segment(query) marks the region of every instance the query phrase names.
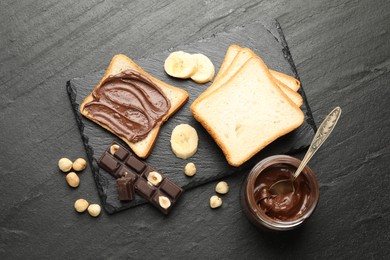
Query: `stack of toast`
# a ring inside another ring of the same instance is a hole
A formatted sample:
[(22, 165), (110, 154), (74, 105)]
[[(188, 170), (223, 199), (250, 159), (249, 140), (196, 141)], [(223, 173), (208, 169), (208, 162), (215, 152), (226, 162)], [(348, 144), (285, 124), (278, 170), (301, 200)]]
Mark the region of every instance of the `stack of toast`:
[(292, 77), (269, 69), (259, 56), (249, 49), (232, 44), (228, 50), (222, 65), (212, 85), (205, 90), (191, 105), (191, 111), (194, 116), (210, 134), (222, 150), (229, 164), (237, 167), (244, 163), (274, 140), (294, 130), (304, 122), (304, 115), (300, 108), (304, 99), (297, 92), (300, 86), (299, 81)]

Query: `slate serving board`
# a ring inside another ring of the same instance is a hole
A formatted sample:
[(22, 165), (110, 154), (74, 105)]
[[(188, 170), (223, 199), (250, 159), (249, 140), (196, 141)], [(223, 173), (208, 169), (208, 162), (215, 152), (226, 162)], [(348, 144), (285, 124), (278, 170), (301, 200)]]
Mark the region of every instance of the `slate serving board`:
[[(148, 162), (174, 181), (185, 190), (225, 177), (234, 173), (245, 173), (264, 157), (275, 154), (290, 154), (307, 148), (313, 138), (316, 128), (303, 88), (298, 91), (304, 97), (304, 103), (301, 108), (305, 114), (305, 123), (299, 128), (285, 136), (280, 138), (264, 149), (243, 165), (237, 168), (228, 165), (222, 152), (202, 126), (194, 119), (189, 109), (190, 105), (211, 83), (200, 85), (190, 80), (180, 80), (171, 78), (164, 72), (163, 65), (165, 59), (171, 51), (182, 50), (191, 53), (203, 53), (211, 59), (218, 71), (228, 47), (232, 44), (237, 44), (243, 47), (249, 47), (262, 58), (270, 68), (299, 78), (281, 28), (276, 20), (263, 20), (216, 34), (211, 37), (183, 46), (179, 46), (143, 59), (135, 60), (145, 71), (167, 83), (176, 86), (181, 87), (189, 92), (189, 102), (163, 125), (151, 155), (147, 158)], [(92, 170), (100, 198), (106, 211), (110, 214), (147, 202), (138, 195), (132, 202), (122, 202), (117, 199), (117, 193), (115, 183), (115, 179), (106, 172), (98, 167), (97, 161), (108, 145), (115, 140), (125, 145), (119, 138), (84, 117), (78, 112), (80, 103), (92, 91), (104, 74), (104, 70), (81, 77), (67, 81), (67, 90)], [(196, 129), (199, 137), (198, 152), (188, 160), (183, 160), (175, 157), (170, 148), (170, 136), (174, 127), (182, 123), (188, 123)], [(197, 174), (191, 178), (183, 175), (183, 168), (190, 161), (195, 163), (197, 167)], [(130, 58), (132, 54), (127, 54)]]

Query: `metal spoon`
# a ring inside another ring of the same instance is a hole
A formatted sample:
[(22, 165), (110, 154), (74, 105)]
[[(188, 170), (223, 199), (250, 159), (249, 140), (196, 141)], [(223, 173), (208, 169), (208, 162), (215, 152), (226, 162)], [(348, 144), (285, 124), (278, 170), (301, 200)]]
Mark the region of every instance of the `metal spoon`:
[(272, 184), (269, 190), (269, 194), (276, 195), (290, 193), (296, 192), (293, 183), (295, 179), (296, 179), (312, 157), (315, 154), (331, 133), (335, 126), (341, 114), (341, 107), (336, 107), (331, 111), (321, 124), (317, 131), (311, 144), (307, 151), (305, 156), (296, 171), (293, 176), (289, 179), (280, 180)]

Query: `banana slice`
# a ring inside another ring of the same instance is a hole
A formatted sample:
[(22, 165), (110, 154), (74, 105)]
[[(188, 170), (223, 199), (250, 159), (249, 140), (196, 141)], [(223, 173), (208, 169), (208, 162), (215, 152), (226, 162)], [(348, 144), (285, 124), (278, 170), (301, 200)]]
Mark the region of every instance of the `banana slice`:
[(172, 52), (166, 59), (164, 64), (164, 68), (167, 74), (173, 77), (186, 79), (184, 78), (190, 78), (193, 73), (194, 75), (194, 73), (196, 69), (196, 64), (195, 60), (191, 54), (181, 51), (175, 51), (177, 52)]
[(172, 132), (171, 137), (171, 147), (173, 152), (177, 157), (182, 159), (186, 159), (190, 157), (196, 153), (198, 145), (198, 136), (196, 130), (191, 126), (187, 124), (180, 124), (175, 127)]
[(214, 76), (215, 72), (215, 68), (213, 64), (210, 59), (206, 56), (202, 54), (198, 53), (199, 54), (194, 54), (192, 55), (194, 59), (196, 62), (196, 69), (195, 73), (191, 76), (191, 79), (200, 84), (205, 83), (211, 80)]

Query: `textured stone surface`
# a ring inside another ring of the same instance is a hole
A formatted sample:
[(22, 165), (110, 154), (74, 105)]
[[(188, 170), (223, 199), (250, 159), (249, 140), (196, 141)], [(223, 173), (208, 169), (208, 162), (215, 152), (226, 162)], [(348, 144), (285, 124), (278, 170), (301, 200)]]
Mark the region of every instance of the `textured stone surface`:
[[(0, 201), (0, 259), (65, 258), (115, 258), (172, 259), (175, 254), (179, 258), (218, 259), (222, 258), (277, 259), (289, 258), (386, 259), (390, 252), (389, 204), (390, 112), (388, 104), (390, 75), (389, 44), (390, 2), (381, 0), (299, 1), (278, 0), (274, 1), (156, 1), (52, 1), (15, 1), (5, 0), (0, 2), (0, 184), (2, 195)], [(261, 233), (248, 223), (241, 211), (238, 196), (243, 175), (236, 175), (226, 178), (232, 190), (223, 197), (224, 205), (216, 210), (209, 210), (208, 199), (213, 193), (215, 182), (187, 192), (170, 216), (166, 218), (150, 207), (142, 206), (113, 215), (103, 214), (95, 220), (85, 214), (77, 214), (73, 209), (73, 202), (81, 197), (93, 202), (99, 202), (90, 167), (80, 174), (81, 186), (75, 190), (68, 187), (64, 175), (57, 168), (57, 160), (64, 156), (74, 159), (86, 155), (64, 86), (67, 80), (104, 70), (109, 59), (116, 53), (126, 53), (134, 59), (144, 58), (176, 46), (193, 42), (230, 28), (253, 22), (265, 15), (279, 19), (283, 29), (317, 123), (336, 105), (343, 107), (343, 114), (335, 131), (310, 164), (317, 174), (321, 195), (319, 205), (314, 215), (303, 228), (292, 232), (275, 235)]]
[[(162, 127), (152, 152), (147, 161), (183, 188), (187, 190), (218, 179), (234, 174), (246, 174), (258, 162), (267, 156), (278, 154), (295, 153), (308, 147), (312, 140), (316, 129), (307, 99), (301, 107), (306, 117), (305, 123), (293, 132), (279, 139), (268, 146), (250, 160), (238, 168), (229, 166), (221, 150), (202, 126), (195, 120), (190, 111), (190, 106), (193, 102), (211, 83), (200, 85), (190, 80), (178, 80), (168, 76), (163, 69), (164, 60), (171, 53), (167, 51), (135, 61), (147, 72), (169, 84), (180, 87), (188, 91), (190, 97), (188, 102), (172, 117)], [(270, 68), (292, 75), (296, 68), (290, 59), (290, 55), (280, 26), (276, 21), (264, 19), (244, 26), (236, 27), (228, 31), (215, 34), (212, 37), (174, 48), (169, 51), (183, 50), (189, 53), (202, 53), (208, 56), (215, 64), (217, 72), (222, 62), (227, 49), (232, 44), (248, 47), (258, 53)], [(104, 206), (108, 213), (114, 213), (146, 202), (138, 195), (134, 201), (124, 203), (117, 200), (116, 179), (97, 166), (96, 162), (107, 147), (114, 140), (121, 141), (114, 135), (79, 114), (79, 104), (88, 96), (104, 74), (103, 72), (93, 73), (82, 78), (72, 79), (68, 84), (68, 91), (82, 137), (92, 169), (100, 197)], [(173, 129), (177, 124), (188, 123), (195, 128), (199, 137), (199, 143), (197, 153), (188, 160), (180, 159), (173, 155), (170, 146), (170, 138)], [(192, 178), (189, 178), (183, 174), (184, 165), (190, 161), (196, 164), (199, 174)], [(299, 91), (304, 98), (305, 94), (302, 86)]]

